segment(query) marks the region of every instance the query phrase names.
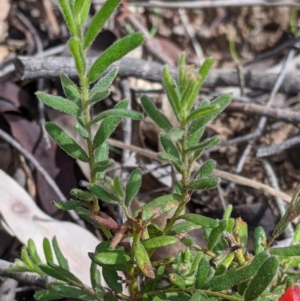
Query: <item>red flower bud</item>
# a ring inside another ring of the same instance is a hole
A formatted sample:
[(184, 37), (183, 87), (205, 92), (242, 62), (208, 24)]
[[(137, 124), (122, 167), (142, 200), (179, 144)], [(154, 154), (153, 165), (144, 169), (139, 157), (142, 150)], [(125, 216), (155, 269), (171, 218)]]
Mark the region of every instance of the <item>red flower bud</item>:
[(300, 288), (298, 286), (294, 286), (292, 287), (288, 287), (278, 301), (300, 301)]

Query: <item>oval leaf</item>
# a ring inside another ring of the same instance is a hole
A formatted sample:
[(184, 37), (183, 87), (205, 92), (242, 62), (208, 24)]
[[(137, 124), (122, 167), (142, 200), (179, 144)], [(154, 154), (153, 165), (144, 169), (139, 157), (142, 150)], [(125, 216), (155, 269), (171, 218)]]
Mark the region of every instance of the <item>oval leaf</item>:
[(140, 171), (141, 170), (135, 169), (131, 174), (129, 178), (126, 186), (125, 197), (125, 204), (128, 208), (130, 206), (131, 202), (136, 195), (139, 191), (142, 181), (142, 175)]
[[(117, 7), (120, 4), (121, 0), (111, 0), (104, 2), (104, 3), (101, 8), (93, 17), (85, 35), (84, 40), (84, 49), (86, 49), (90, 47), (94, 40), (101, 30), (103, 26), (114, 11)], [(84, 1), (87, 2), (89, 1)]]
[(68, 154), (76, 159), (78, 159), (84, 162), (88, 162), (88, 158), (86, 153), (66, 132), (57, 125), (53, 123), (50, 122), (45, 124), (45, 127), (47, 131), (54, 141)]
[(210, 178), (201, 179), (190, 182), (187, 186), (188, 189), (195, 190), (205, 190), (212, 189), (216, 188), (220, 180), (219, 178), (212, 177)]
[(77, 117), (81, 114), (79, 114), (79, 109), (75, 103), (65, 98), (59, 96), (55, 96), (42, 92), (37, 92), (36, 94), (39, 99), (47, 105), (55, 109), (71, 115), (73, 115)]
[(166, 116), (159, 111), (151, 100), (145, 95), (144, 94), (141, 98), (141, 104), (144, 110), (151, 119), (161, 128), (166, 131), (168, 131), (172, 129), (172, 126)]
[(146, 250), (154, 249), (162, 247), (165, 247), (176, 243), (177, 241), (177, 239), (173, 236), (158, 236), (160, 237), (156, 237), (152, 238), (142, 241), (142, 243)]
[(107, 110), (103, 112), (98, 114), (92, 121), (92, 123), (95, 123), (106, 118), (111, 118), (115, 117), (120, 118), (130, 118), (136, 120), (140, 120), (144, 117), (141, 114), (135, 111), (128, 110), (122, 109), (110, 109), (112, 110)]
[(87, 189), (100, 199), (107, 202), (115, 204), (117, 204), (119, 203), (117, 199), (111, 194), (108, 192), (102, 187), (98, 185), (94, 184), (90, 184)]
[(116, 250), (111, 250), (108, 252), (94, 253), (96, 254), (89, 253), (89, 255), (94, 262), (100, 265), (110, 265), (121, 264), (129, 261), (130, 260), (130, 256), (124, 251), (122, 250), (118, 250), (114, 249)]
[(181, 215), (177, 218), (180, 219), (184, 219), (189, 221), (193, 223), (202, 227), (213, 228), (217, 226), (218, 225), (218, 221), (215, 219), (214, 219), (204, 216), (197, 214), (192, 214), (192, 213), (190, 214)]
[(137, 266), (139, 267), (141, 271), (146, 277), (151, 278), (155, 278), (155, 276), (153, 268), (147, 252), (143, 245), (140, 243), (137, 244), (133, 246), (133, 251), (137, 262)]
[[(144, 39), (143, 35), (140, 33), (135, 33), (130, 35), (129, 35), (118, 41), (111, 46), (102, 53), (97, 59), (92, 66), (90, 70), (88, 75), (89, 83), (96, 81), (103, 72), (114, 62), (120, 59), (138, 46), (143, 43)], [(109, 5), (110, 1), (105, 3)]]
[(136, 211), (134, 215), (135, 217), (142, 211), (143, 220), (147, 220), (158, 217), (159, 216), (165, 213), (178, 206), (182, 201), (182, 197), (179, 195), (175, 194), (172, 194), (168, 195), (159, 197), (148, 203), (141, 208), (137, 211)]
[(254, 300), (260, 296), (269, 285), (272, 281), (276, 274), (279, 266), (279, 261), (277, 257), (273, 256), (269, 258), (262, 264), (257, 273), (253, 278), (249, 284), (247, 289), (246, 289), (244, 297), (245, 301), (250, 301)]

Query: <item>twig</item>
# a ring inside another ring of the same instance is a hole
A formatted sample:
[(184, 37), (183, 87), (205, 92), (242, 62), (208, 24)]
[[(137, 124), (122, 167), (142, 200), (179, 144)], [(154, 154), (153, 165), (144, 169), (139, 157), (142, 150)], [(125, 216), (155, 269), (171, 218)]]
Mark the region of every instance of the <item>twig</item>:
[(300, 144), (300, 136), (295, 136), (295, 137), (288, 139), (283, 142), (279, 144), (275, 145), (260, 147), (258, 148), (256, 153), (256, 157), (264, 157), (281, 153), (281, 152), (294, 146), (295, 145)]
[[(266, 105), (268, 107), (269, 107), (273, 104), (275, 97), (275, 96), (279, 90), (285, 76), (286, 70), (288, 65), (291, 61), (294, 56), (295, 56), (296, 52), (293, 48), (292, 50), (290, 50), (283, 63), (280, 74), (278, 76), (275, 83), (270, 95), (270, 97)], [(250, 154), (254, 141), (254, 140), (258, 138), (256, 137), (248, 144), (239, 160), (238, 164), (236, 168), (236, 172), (239, 173), (241, 172), (246, 161), (247, 156)], [(265, 116), (261, 117), (255, 130), (254, 133), (259, 134), (261, 134), (267, 122), (267, 118), (268, 117)], [(229, 184), (229, 188), (233, 188), (233, 184)]]
[(16, 280), (25, 284), (37, 286), (46, 289), (48, 284), (54, 281), (56, 281), (50, 277), (46, 276), (42, 276), (32, 273), (12, 273), (8, 271), (11, 268), (15, 265), (11, 263), (4, 260), (0, 259), (0, 275), (4, 277), (8, 277)]
[[(77, 73), (74, 62), (72, 58), (54, 57), (41, 58), (33, 57), (19, 57), (15, 60), (16, 72), (20, 79), (26, 79), (49, 78), (58, 77), (63, 73), (71, 77), (75, 78)], [(137, 59), (129, 58), (125, 58), (113, 64), (112, 64), (110, 68), (119, 67), (119, 76), (126, 77), (130, 76), (147, 80), (154, 82), (161, 82), (163, 65), (155, 62), (149, 62)], [(257, 90), (271, 91), (279, 74), (272, 73), (248, 71), (244, 73), (245, 87)], [(212, 69), (203, 85), (206, 87), (211, 87), (222, 86), (226, 87), (231, 86), (239, 86), (240, 82), (236, 70), (231, 69), (227, 70), (221, 69)], [(300, 90), (300, 72), (287, 73), (284, 79), (280, 90), (287, 93), (298, 93)], [(90, 66), (95, 61), (91, 59), (87, 61)], [(177, 76), (177, 72), (172, 69), (172, 75)]]
[[(280, 189), (276, 175), (271, 165), (267, 160), (263, 160), (262, 163), (271, 186), (272, 187), (278, 190)], [(275, 202), (280, 215), (280, 218), (282, 218), (286, 212), (285, 206), (282, 199), (277, 196), (275, 196)], [(294, 230), (291, 224), (289, 223), (285, 231), (284, 232), (285, 238), (289, 238), (294, 237)]]
[[(58, 197), (60, 201), (65, 202), (67, 201), (66, 197), (63, 194), (55, 182), (48, 173), (39, 163), (34, 157), (33, 155), (29, 153), (26, 149), (25, 150), (19, 142), (18, 142), (12, 137), (0, 128), (0, 138), (7, 142), (21, 153), (27, 160), (31, 162), (36, 169), (43, 177), (50, 187), (51, 187)], [(76, 212), (72, 211), (68, 211), (73, 220), (78, 224), (84, 227), (84, 223), (79, 217)]]
[(183, 8), (181, 8), (178, 10), (181, 21), (183, 24), (186, 30), (186, 31), (190, 38), (194, 49), (196, 54), (199, 61), (199, 64), (203, 63), (204, 57), (204, 56), (201, 45), (200, 44), (195, 33), (194, 29), (190, 23), (185, 9)]
[(127, 20), (132, 24), (135, 29), (143, 33), (145, 37), (145, 46), (149, 52), (161, 62), (173, 66), (174, 62), (161, 51), (159, 51), (160, 46), (157, 41), (155, 41), (143, 24), (131, 13), (127, 13)]
[[(256, 189), (261, 190), (266, 193), (282, 198), (285, 202), (290, 202), (291, 196), (283, 192), (277, 190), (269, 186), (259, 182), (237, 175), (216, 169), (214, 170), (213, 175), (221, 178), (227, 181), (231, 181), (239, 185), (251, 187)], [(113, 146), (118, 147), (122, 149), (127, 149), (137, 153), (138, 154), (146, 157), (152, 159), (157, 160), (157, 153), (152, 151), (135, 146), (131, 145), (127, 145), (120, 141), (112, 139), (108, 139), (109, 144)], [(197, 164), (194, 165), (197, 170), (200, 166)]]
[[(280, 1), (276, 0), (271, 1), (265, 0), (229, 0), (223, 1), (225, 0), (188, 1), (160, 1), (151, 0), (147, 1), (138, 1), (128, 2), (132, 5), (146, 7), (174, 8), (204, 8), (233, 7), (256, 6), (265, 6), (269, 7), (276, 6), (298, 6), (300, 2), (291, 0)], [(100, 0), (94, 0), (96, 2)]]
[(227, 105), (226, 111), (233, 112), (235, 111), (244, 113), (247, 115), (263, 116), (270, 117), (270, 118), (282, 121), (286, 121), (292, 123), (299, 124), (300, 122), (300, 112), (294, 111), (290, 109), (276, 108), (269, 107), (262, 105), (255, 104), (247, 102), (232, 101), (228, 106)]

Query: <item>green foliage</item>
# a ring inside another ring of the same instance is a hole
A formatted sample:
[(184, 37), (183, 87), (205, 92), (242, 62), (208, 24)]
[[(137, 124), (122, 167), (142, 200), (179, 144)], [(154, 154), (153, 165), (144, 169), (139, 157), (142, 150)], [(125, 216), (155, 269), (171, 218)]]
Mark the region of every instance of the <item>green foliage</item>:
[[(163, 150), (156, 158), (171, 164), (179, 176), (174, 192), (156, 197), (131, 214), (131, 202), (137, 197), (142, 184), (142, 172), (137, 169), (132, 171), (126, 184), (118, 176), (112, 179), (105, 174), (114, 162), (108, 155), (108, 139), (123, 118), (141, 119), (143, 114), (127, 109), (129, 101), (124, 99), (117, 103), (114, 108), (93, 116), (91, 107), (109, 95), (111, 86), (119, 70), (110, 66), (142, 43), (144, 39), (140, 33), (133, 33), (118, 41), (100, 55), (91, 67), (87, 67), (86, 52), (121, 0), (107, 0), (92, 19), (89, 25), (85, 26), (90, 7), (91, 0), (57, 0), (70, 33), (69, 48), (75, 62), (80, 84), (76, 85), (68, 76), (60, 75), (61, 83), (66, 98), (38, 92), (37, 97), (46, 104), (57, 110), (75, 116), (74, 130), (84, 138), (86, 146), (79, 146), (70, 135), (57, 125), (50, 122), (46, 124), (46, 129), (55, 142), (68, 154), (77, 160), (88, 163), (90, 170), (90, 182), (85, 190), (74, 188), (71, 192), (74, 198), (65, 203), (54, 203), (60, 210), (74, 210), (102, 231), (107, 240), (102, 242), (89, 255), (91, 263), (82, 262), (90, 267), (91, 289), (70, 271), (68, 262), (54, 237), (51, 242), (45, 238), (43, 242), (43, 251), (46, 262), (42, 260), (32, 239), (21, 251), (21, 260), (17, 260), (12, 272), (32, 272), (53, 277), (56, 281), (50, 283), (46, 290), (35, 293), (36, 300), (50, 300), (66, 298), (76, 298), (82, 300), (128, 300), (137, 301), (184, 300), (188, 301), (205, 300), (213, 301), (229, 300), (233, 301), (270, 300), (281, 293), (287, 283), (299, 278), (299, 270), (295, 268), (300, 264), (300, 227), (298, 227), (292, 244), (283, 248), (270, 248), (273, 242), (300, 212), (299, 187), (286, 213), (276, 227), (269, 242), (263, 227), (257, 227), (254, 232), (254, 255), (250, 254), (246, 249), (248, 242), (248, 226), (240, 219), (231, 219), (232, 205), (226, 208), (222, 221), (191, 213), (182, 214), (194, 191), (216, 188), (220, 180), (213, 176), (216, 162), (209, 159), (196, 169), (196, 162), (205, 149), (216, 146), (220, 141), (219, 135), (200, 140), (209, 122), (224, 110), (231, 100), (231, 94), (221, 95), (212, 100), (196, 104), (197, 97), (213, 63), (213, 58), (208, 58), (196, 72), (193, 66), (186, 66), (184, 53), (180, 58), (177, 81), (167, 66), (163, 70), (163, 85), (177, 123), (176, 128), (145, 94), (141, 98), (141, 107), (162, 131), (159, 137)], [(125, 222), (119, 224), (100, 210), (99, 201), (107, 202), (120, 208), (126, 218)], [(175, 244), (182, 244), (176, 258), (169, 255), (154, 262), (152, 254)], [(205, 244), (200, 246), (188, 233), (196, 228), (204, 232)], [(163, 226), (155, 225), (155, 219), (169, 212), (171, 216)], [(123, 291), (123, 281), (128, 288), (129, 297)], [(97, 128), (94, 134), (90, 128), (93, 123)], [(100, 283), (102, 278), (107, 283)]]

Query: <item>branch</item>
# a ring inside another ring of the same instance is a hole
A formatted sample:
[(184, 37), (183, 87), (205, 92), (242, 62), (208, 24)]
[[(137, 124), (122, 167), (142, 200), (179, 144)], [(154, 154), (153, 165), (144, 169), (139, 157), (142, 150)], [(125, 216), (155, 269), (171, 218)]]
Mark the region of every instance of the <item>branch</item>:
[[(148, 1), (129, 1), (129, 4), (132, 5), (144, 7), (149, 7), (172, 8), (174, 9), (179, 8), (187, 8), (191, 9), (198, 8), (205, 8), (228, 7), (236, 7), (257, 6), (264, 6), (268, 7), (281, 6), (298, 6), (299, 2), (295, 0), (286, 0), (282, 1), (278, 0), (228, 0), (223, 0), (189, 1), (162, 1), (150, 0)], [(94, 0), (95, 3), (101, 2), (98, 0)]]
[(11, 268), (15, 265), (7, 261), (3, 260), (0, 259), (0, 276), (11, 278), (28, 285), (32, 285), (37, 286), (43, 288), (47, 288), (47, 285), (55, 280), (50, 277), (46, 276), (41, 276), (37, 274), (33, 273), (24, 272), (20, 273), (12, 273), (8, 271)]
[[(72, 58), (56, 57), (48, 57), (44, 58), (32, 57), (18, 57), (15, 61), (15, 67), (17, 75), (21, 79), (33, 79), (58, 77), (63, 73), (74, 78), (77, 73), (74, 62)], [(161, 82), (163, 65), (155, 62), (149, 62), (137, 59), (129, 58), (125, 58), (111, 65), (110, 69), (119, 66), (119, 76), (124, 77), (128, 77), (130, 76), (147, 80), (154, 82)], [(279, 74), (273, 73), (248, 71), (244, 73), (244, 77), (245, 87), (257, 90), (271, 91)], [(239, 86), (240, 82), (236, 70), (230, 69), (215, 69), (210, 71), (206, 80), (204, 86), (209, 87), (224, 86), (222, 87), (235, 86)], [(288, 93), (298, 93), (300, 90), (300, 72), (287, 73), (281, 87), (281, 91)], [(92, 65), (95, 59), (89, 59), (87, 64)], [(176, 77), (177, 73), (174, 69), (171, 74)]]

